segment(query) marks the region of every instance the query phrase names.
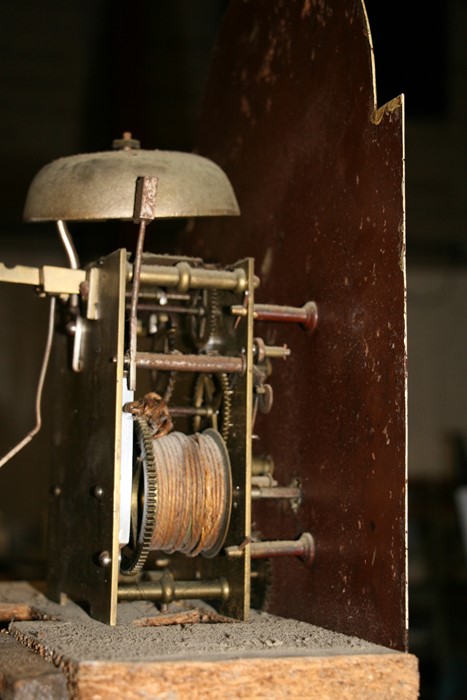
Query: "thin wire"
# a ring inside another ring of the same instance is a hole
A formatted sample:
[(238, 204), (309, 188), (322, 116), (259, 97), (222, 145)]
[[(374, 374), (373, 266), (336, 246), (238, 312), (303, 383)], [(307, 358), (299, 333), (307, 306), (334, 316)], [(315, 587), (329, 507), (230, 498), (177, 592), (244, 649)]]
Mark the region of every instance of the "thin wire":
[[(79, 257), (75, 248), (72, 236), (65, 221), (57, 219), (56, 224), (59, 236), (63, 245), (68, 258), (71, 269), (76, 270), (80, 268), (80, 264)], [(79, 296), (73, 293), (70, 297), (70, 304), (71, 308), (79, 312)]]
[(66, 222), (62, 220), (57, 220), (56, 224), (58, 232), (66, 252), (69, 260), (70, 266), (73, 270), (79, 269), (80, 265), (78, 255), (74, 245), (72, 237), (67, 226)]
[(50, 301), (48, 330), (45, 349), (41, 368), (37, 387), (35, 403), (36, 424), (32, 430), (13, 448), (7, 453), (3, 457), (0, 461), (0, 468), (4, 466), (7, 462), (26, 446), (40, 430), (42, 425), (41, 410), (41, 403), (44, 384), (52, 347), (54, 324), (55, 311), (56, 301), (54, 296)]

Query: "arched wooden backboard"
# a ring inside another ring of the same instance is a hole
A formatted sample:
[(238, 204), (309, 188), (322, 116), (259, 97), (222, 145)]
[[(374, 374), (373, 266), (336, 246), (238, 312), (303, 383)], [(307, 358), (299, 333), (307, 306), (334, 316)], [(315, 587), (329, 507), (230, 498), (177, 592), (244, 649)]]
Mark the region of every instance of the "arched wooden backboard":
[(230, 177), (242, 209), (241, 219), (200, 221), (184, 240), (184, 251), (224, 263), (253, 255), (262, 281), (256, 301), (300, 305), (313, 298), (319, 305), (319, 327), (312, 337), (297, 327), (257, 323), (256, 332), (272, 344), (287, 342), (293, 353), (286, 363), (276, 361), (272, 379), (275, 395), (273, 411), (258, 423), (256, 451), (272, 454), (276, 465), (275, 477), (284, 485), (298, 477), (304, 487), (304, 502), (295, 516), (287, 506), (254, 504), (253, 526), (265, 538), (289, 538), (311, 530), (317, 541), (317, 559), (311, 571), (294, 559), (274, 560), (267, 604), (271, 612), (308, 621), (399, 649), (406, 647), (406, 450), (403, 107), (401, 97), (377, 110), (371, 40), (365, 10), (360, 0), (230, 0), (215, 52), (197, 139), (197, 151), (218, 163)]

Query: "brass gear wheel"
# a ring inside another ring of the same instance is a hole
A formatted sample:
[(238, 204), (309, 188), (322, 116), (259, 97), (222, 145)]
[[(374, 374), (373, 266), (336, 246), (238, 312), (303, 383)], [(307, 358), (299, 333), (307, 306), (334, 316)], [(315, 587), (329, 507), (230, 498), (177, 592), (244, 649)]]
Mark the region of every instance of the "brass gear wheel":
[(152, 431), (146, 419), (137, 417), (134, 421), (134, 467), (132, 501), (132, 543), (122, 551), (120, 573), (126, 576), (131, 576), (140, 572), (144, 566), (148, 556), (156, 520), (157, 508), (157, 480), (154, 456)]
[[(228, 442), (230, 432), (232, 417), (232, 408), (231, 389), (228, 375), (224, 373), (206, 374), (203, 373), (198, 376), (195, 383), (193, 395), (193, 404), (195, 408), (199, 408), (209, 406), (213, 409), (213, 414), (210, 420), (210, 427), (220, 432), (225, 442)], [(195, 416), (193, 420), (193, 432), (200, 432), (206, 427), (203, 422), (200, 416)], [(217, 414), (220, 413), (220, 421)]]
[(194, 306), (200, 309), (204, 309), (204, 316), (190, 316), (191, 332), (191, 337), (199, 351), (204, 349), (212, 343), (216, 341), (216, 333), (220, 315), (220, 311), (218, 289), (202, 289), (195, 297)]

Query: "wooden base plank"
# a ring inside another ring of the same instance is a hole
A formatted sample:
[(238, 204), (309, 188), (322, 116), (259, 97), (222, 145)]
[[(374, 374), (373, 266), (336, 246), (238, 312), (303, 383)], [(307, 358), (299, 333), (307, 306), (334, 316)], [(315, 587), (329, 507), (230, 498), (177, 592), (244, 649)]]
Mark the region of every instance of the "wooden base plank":
[(119, 696), (131, 700), (138, 700), (142, 697), (175, 698), (179, 700), (217, 700), (221, 698), (307, 698), (315, 700), (413, 700), (418, 697), (418, 675), (416, 658), (410, 655), (398, 654), (261, 659), (239, 659), (223, 662), (172, 662), (149, 664), (135, 664), (87, 663), (79, 665), (74, 683), (75, 697), (81, 700), (105, 700)]
[(1, 633), (0, 638), (0, 697), (6, 700), (50, 700), (67, 697), (67, 685), (66, 676), (49, 661), (36, 654), (7, 634)]
[[(142, 627), (134, 623), (148, 615), (150, 604), (143, 603), (121, 605), (120, 625), (110, 627), (90, 618), (72, 602), (59, 606), (49, 601), (31, 585), (16, 584), (0, 584), (0, 605), (21, 614), (9, 624), (9, 634), (0, 634), (0, 697), (17, 700), (22, 698), (100, 700), (121, 697), (131, 700), (144, 697), (207, 700), (222, 698), (282, 698), (291, 697), (354, 700), (415, 700), (418, 696), (418, 671), (415, 657), (301, 622), (255, 613), (249, 623), (182, 624), (159, 627)], [(27, 609), (33, 613), (33, 618), (25, 620)]]

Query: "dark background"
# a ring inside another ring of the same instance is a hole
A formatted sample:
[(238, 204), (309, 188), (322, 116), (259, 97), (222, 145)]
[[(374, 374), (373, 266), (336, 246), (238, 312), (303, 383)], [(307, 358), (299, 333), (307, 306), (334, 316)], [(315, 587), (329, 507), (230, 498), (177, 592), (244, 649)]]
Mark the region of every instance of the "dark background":
[[(467, 573), (453, 493), (467, 481), (465, 438), (467, 422), (465, 382), (467, 279), (466, 271), (467, 241), (465, 230), (465, 134), (466, 0), (414, 3), (390, 2), (367, 1), (375, 51), (378, 106), (404, 91), (407, 111), (407, 228), (410, 398), (409, 403), (409, 441), (411, 650), (421, 658), (422, 698), (461, 698), (466, 656), (464, 626), (467, 621)], [(191, 151), (212, 49), (227, 0), (176, 0), (166, 1), (80, 0), (38, 2), (3, 0), (0, 13), (0, 259), (10, 264), (66, 263), (51, 225), (24, 226), (20, 219), (29, 182), (40, 167), (54, 158), (94, 150), (106, 150), (124, 130), (131, 130), (144, 147)], [(0, 473), (0, 570), (6, 576), (39, 577), (44, 575), (48, 447), (47, 416), (43, 434)], [(5, 451), (31, 427), (33, 420), (33, 394), (41, 357), (47, 310), (28, 290), (1, 286), (0, 299), (2, 381), (0, 387), (1, 452)], [(120, 231), (104, 224), (97, 231), (76, 227), (76, 245), (84, 262), (119, 246)], [(176, 232), (170, 226), (151, 239), (151, 249), (163, 251)], [(44, 414), (53, 397), (49, 387), (45, 397)]]

